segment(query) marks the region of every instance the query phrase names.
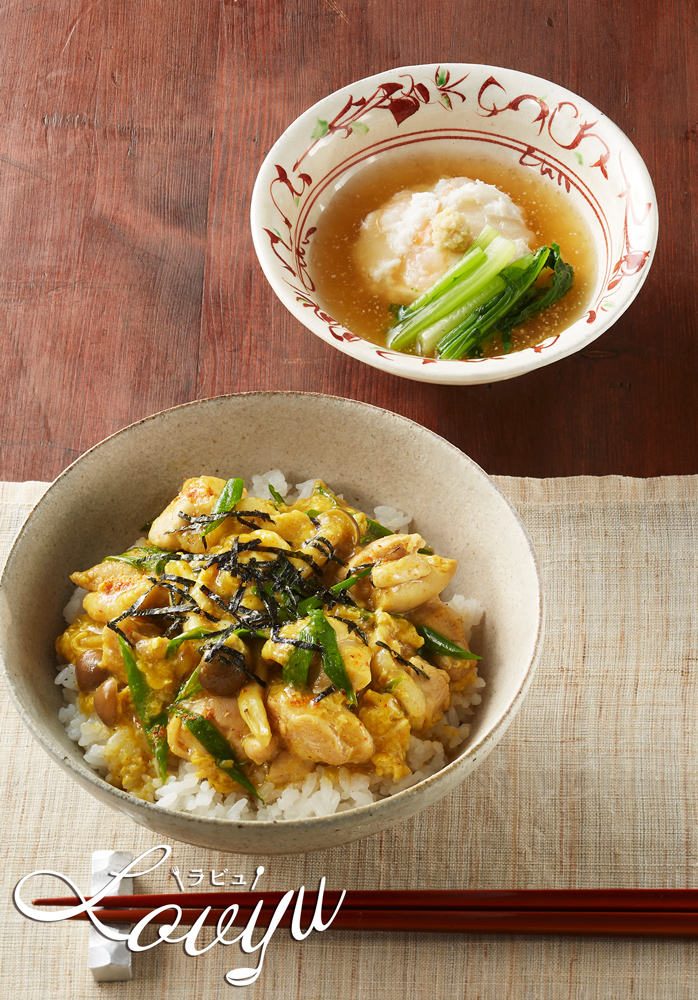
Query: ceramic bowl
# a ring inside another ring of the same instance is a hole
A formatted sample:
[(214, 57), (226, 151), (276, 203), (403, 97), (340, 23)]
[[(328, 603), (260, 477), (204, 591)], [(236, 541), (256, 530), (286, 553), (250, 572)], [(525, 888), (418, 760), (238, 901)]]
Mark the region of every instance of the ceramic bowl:
[[(408, 419), (357, 401), (319, 395), (277, 392), (224, 396), (172, 408), (125, 428), (84, 454), (55, 481), (28, 519), (11, 550), (0, 588), (0, 655), (14, 703), (32, 734), (55, 761), (92, 796), (161, 835), (217, 850), (275, 854), (324, 849), (391, 827), (447, 794), (481, 762), (505, 732), (531, 678), (542, 635), (542, 595), (536, 557), (520, 517), (485, 473), (450, 443)], [(291, 484), (319, 476), (363, 508), (385, 503), (413, 513), (415, 526), (438, 551), (460, 560), (452, 591), (478, 598), (486, 612), (473, 645), (483, 655), (482, 672), (487, 684), (463, 753), (442, 771), (386, 800), (329, 817), (280, 822), (228, 821), (200, 818), (167, 810), (132, 797), (106, 783), (85, 764), (80, 748), (69, 739), (57, 716), (63, 698), (56, 684), (55, 638), (65, 627), (62, 610), (74, 589), (67, 576), (129, 546), (141, 525), (166, 506), (185, 478), (202, 474), (251, 479), (251, 475), (280, 467)], [(37, 594), (41, 599), (42, 615), (36, 615)]]
[[(382, 370), (414, 380), (446, 384), (475, 384), (507, 379), (551, 363), (582, 349), (609, 328), (631, 303), (647, 276), (656, 244), (658, 223), (655, 192), (645, 165), (631, 142), (609, 119), (582, 98), (549, 81), (505, 68), (467, 64), (405, 66), (355, 82), (321, 100), (291, 124), (272, 148), (259, 171), (252, 198), (251, 221), (254, 244), (264, 273), (283, 304), (314, 334), (346, 354)], [(526, 173), (568, 199), (586, 221), (597, 263), (585, 313), (561, 333), (527, 349), (496, 358), (459, 361), (434, 360), (395, 352), (368, 342), (333, 319), (326, 304), (318, 298), (308, 257), (318, 219), (335, 192), (359, 171), (375, 164), (386, 168), (414, 157), (441, 154), (493, 160)]]

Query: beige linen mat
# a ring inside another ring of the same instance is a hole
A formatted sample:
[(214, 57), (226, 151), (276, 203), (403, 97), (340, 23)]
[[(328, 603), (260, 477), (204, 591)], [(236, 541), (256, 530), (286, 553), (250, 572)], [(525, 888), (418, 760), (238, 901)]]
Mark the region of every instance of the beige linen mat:
[[(314, 888), (324, 874), (330, 888), (698, 887), (698, 606), (698, 476), (640, 480), (616, 477), (531, 480), (498, 477), (496, 481), (521, 513), (539, 555), (547, 598), (547, 636), (540, 664), (522, 708), (499, 746), (451, 797), (398, 828), (348, 846), (308, 856), (254, 857), (216, 853), (173, 842), (173, 857), (142, 885), (141, 891), (176, 891), (169, 867), (175, 862), (187, 887), (202, 871), (201, 889), (210, 888), (211, 871), (230, 884), (240, 874), (250, 887), (257, 865), (266, 866), (258, 889)], [(341, 932), (316, 933), (299, 945), (282, 929), (271, 941), (259, 981), (240, 990), (224, 982), (225, 971), (257, 960), (222, 945), (197, 958), (185, 956), (180, 946), (164, 945), (133, 957), (134, 981), (95, 986), (87, 967), (87, 927), (83, 924), (36, 924), (13, 910), (10, 893), (21, 876), (40, 868), (58, 869), (88, 889), (91, 851), (101, 847), (140, 852), (161, 842), (159, 837), (104, 808), (65, 776), (27, 734), (3, 690), (0, 702), (3, 819), (3, 921), (0, 983), (14, 1000), (232, 998), (303, 1000), (566, 1000), (690, 1000), (698, 996), (698, 942)], [(0, 484), (0, 555), (4, 559), (11, 540), (46, 484)]]

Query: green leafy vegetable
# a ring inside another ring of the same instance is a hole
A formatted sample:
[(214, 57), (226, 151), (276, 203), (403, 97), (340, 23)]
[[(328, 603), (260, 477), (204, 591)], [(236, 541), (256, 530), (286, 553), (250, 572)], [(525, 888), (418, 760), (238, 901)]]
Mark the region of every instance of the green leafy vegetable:
[(424, 640), (423, 651), (433, 655), (440, 655), (467, 660), (481, 660), (480, 656), (472, 653), (428, 626), (424, 625), (414, 625), (415, 629)]
[(271, 484), (268, 484), (268, 488), (270, 495), (275, 502), (280, 504), (284, 504), (285, 502), (283, 498), (279, 492)]
[(156, 764), (158, 775), (164, 782), (166, 775), (168, 748), (166, 733), (167, 713), (163, 711), (159, 700), (149, 685), (130, 648), (121, 635), (117, 636), (124, 662), (125, 670), (134, 707), (144, 730)]
[(172, 657), (183, 643), (190, 640), (204, 638), (221, 634), (221, 631), (202, 627), (195, 627), (178, 635), (169, 642), (165, 652), (165, 657), (168, 658)]
[[(536, 314), (548, 308), (565, 295), (572, 285), (574, 276), (572, 267), (563, 261), (557, 244), (546, 246), (511, 263), (515, 244), (499, 236), (492, 227), (486, 226), (471, 247), (448, 272), (409, 306), (398, 308), (396, 321), (388, 331), (388, 346), (398, 350), (409, 349), (418, 339), (420, 354), (429, 355), (437, 351), (440, 358), (482, 357), (482, 345), (497, 334), (501, 334), (504, 354), (512, 347), (511, 331)], [(537, 281), (546, 267), (551, 272), (543, 281)]]
[[(486, 291), (491, 281), (511, 259), (515, 251), (515, 243), (502, 237), (491, 227), (485, 227), (471, 247), (447, 273), (409, 306), (399, 311), (398, 322), (388, 330), (388, 346), (397, 350), (403, 350), (411, 346), (419, 334), (423, 339), (429, 330), (428, 342), (442, 336), (463, 321), (482, 300), (483, 294), (490, 296)], [(424, 340), (421, 348), (425, 350)]]
[[(373, 568), (373, 564), (364, 567), (348, 577), (329, 588), (329, 593), (338, 594), (347, 589), (349, 589), (360, 580), (368, 576)], [(307, 615), (310, 610), (321, 608), (323, 602), (319, 596), (314, 595), (299, 602), (298, 607), (298, 613), (299, 617), (303, 617)]]
[(357, 699), (343, 660), (339, 650), (336, 634), (332, 626), (320, 609), (312, 609), (309, 614), (316, 643), (320, 643), (323, 668), (330, 680), (337, 688), (345, 693), (350, 704), (357, 705)]
[(366, 516), (367, 530), (367, 534), (360, 538), (360, 544), (366, 544), (379, 538), (389, 536), (395, 533), (392, 530), (385, 527), (377, 521)]
[(114, 561), (123, 562), (149, 573), (161, 574), (167, 562), (177, 557), (174, 552), (154, 546), (137, 546), (120, 555), (106, 557), (103, 561)]
[(198, 680), (199, 672), (199, 664), (197, 666), (187, 680), (182, 683), (172, 704), (176, 705), (202, 690), (201, 686)]
[(175, 710), (176, 714), (180, 716), (184, 725), (214, 759), (216, 765), (255, 797), (261, 800), (261, 796), (235, 759), (235, 754), (231, 745), (213, 724), (202, 716), (180, 708)]
[(244, 480), (239, 478), (228, 479), (213, 509), (212, 513), (216, 514), (221, 513), (223, 516), (209, 523), (203, 531), (201, 537), (205, 537), (222, 523), (227, 515), (231, 513), (241, 498), (244, 487)]
[[(307, 683), (309, 667), (315, 650), (294, 646), (283, 669), (283, 681), (298, 687), (304, 687)], [(315, 637), (312, 625), (309, 621), (301, 629), (298, 634), (297, 639), (307, 643), (315, 643)]]
[(529, 316), (540, 310), (540, 301), (546, 299), (548, 306), (562, 296), (570, 288), (573, 275), (572, 269), (561, 261), (561, 273), (552, 288), (535, 287), (535, 283), (545, 266), (554, 267), (559, 254), (559, 248), (542, 247), (534, 254), (526, 255), (503, 269), (497, 279), (505, 286), (474, 311), (468, 318), (453, 329), (437, 343), (440, 357), (447, 359), (460, 359), (503, 329), (509, 331)]

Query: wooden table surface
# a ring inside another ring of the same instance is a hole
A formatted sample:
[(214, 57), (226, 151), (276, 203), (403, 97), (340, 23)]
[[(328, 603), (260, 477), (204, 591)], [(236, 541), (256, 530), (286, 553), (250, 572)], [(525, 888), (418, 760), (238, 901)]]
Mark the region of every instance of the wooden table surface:
[[(698, 33), (692, 0), (576, 0), (504, 0), (170, 0), (9, 0), (0, 4), (0, 323), (3, 358), (0, 479), (51, 479), (88, 447), (133, 420), (181, 402), (225, 392), (279, 388), (320, 391), (362, 399), (410, 416), (455, 442), (491, 473), (540, 476), (617, 473), (635, 476), (698, 472), (696, 181), (698, 174)], [(282, 308), (258, 268), (247, 221), (254, 175), (274, 140), (299, 113), (328, 93), (366, 75), (401, 64), (450, 61), (479, 62), (514, 68), (557, 81), (596, 105), (630, 136), (644, 158), (657, 188), (661, 239), (651, 272), (636, 302), (606, 334), (581, 353), (526, 376), (492, 385), (441, 388), (406, 381), (363, 366), (320, 342)]]

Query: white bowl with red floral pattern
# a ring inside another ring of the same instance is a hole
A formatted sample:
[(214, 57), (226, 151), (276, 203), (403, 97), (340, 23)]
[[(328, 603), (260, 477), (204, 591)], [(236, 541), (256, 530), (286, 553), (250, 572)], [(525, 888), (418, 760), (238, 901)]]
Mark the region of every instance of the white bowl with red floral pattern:
[[(401, 67), (360, 80), (322, 99), (292, 123), (271, 149), (259, 172), (252, 197), (251, 222), (254, 245), (264, 273), (281, 301), (298, 320), (324, 341), (356, 359), (383, 370), (413, 380), (445, 384), (477, 384), (512, 378), (577, 352), (605, 332), (631, 304), (647, 276), (657, 243), (658, 219), (655, 192), (645, 164), (630, 140), (601, 112), (579, 96), (549, 81), (513, 70), (483, 65), (459, 63)], [(497, 357), (454, 361), (404, 354), (369, 342), (337, 322), (317, 295), (307, 255), (320, 212), (334, 191), (367, 162), (386, 162), (410, 146), (430, 154), (441, 148), (460, 149), (471, 159), (481, 151), (509, 166), (516, 163), (569, 197), (589, 228), (597, 260), (596, 274), (584, 314), (561, 332), (532, 347)]]

